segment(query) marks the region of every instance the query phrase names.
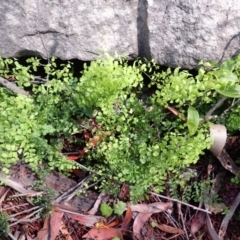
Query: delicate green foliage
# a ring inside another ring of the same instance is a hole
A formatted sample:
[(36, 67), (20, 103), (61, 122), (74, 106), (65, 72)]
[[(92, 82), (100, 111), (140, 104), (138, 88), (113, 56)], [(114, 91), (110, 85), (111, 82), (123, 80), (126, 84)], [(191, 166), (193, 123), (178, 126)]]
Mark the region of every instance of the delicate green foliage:
[(235, 105), (237, 106), (233, 108), (228, 115), (224, 116), (220, 119), (220, 123), (225, 124), (229, 133), (233, 133), (240, 130), (240, 107), (239, 105)]
[(56, 196), (54, 190), (48, 187), (46, 187), (44, 177), (44, 175), (40, 176), (41, 180), (36, 181), (32, 186), (35, 191), (43, 192), (43, 194), (39, 195), (36, 196), (31, 199), (34, 205), (37, 205), (43, 207), (43, 209), (40, 214), (40, 215), (45, 217), (46, 216), (50, 214), (52, 209), (52, 202)]
[[(115, 59), (107, 55), (104, 60), (100, 59), (91, 62), (89, 66), (85, 65), (80, 78), (74, 78), (71, 62), (58, 66), (54, 57), (45, 66), (38, 58), (31, 58), (27, 60), (28, 66), (23, 66), (15, 59), (0, 59), (0, 75), (4, 76), (13, 75), (19, 87), (31, 89), (31, 97), (17, 95), (4, 88), (0, 88), (0, 165), (4, 172), (8, 172), (11, 165), (20, 160), (26, 162), (35, 170), (44, 165), (49, 170), (57, 168), (62, 171), (67, 171), (77, 166), (72, 162), (67, 160), (60, 152), (62, 148), (62, 137), (70, 141), (73, 133), (81, 133), (85, 129), (99, 136), (104, 132), (108, 132), (107, 136), (102, 138), (98, 144), (88, 150), (82, 167), (102, 176), (101, 188), (116, 191), (121, 183), (129, 183), (131, 190), (131, 200), (137, 200), (144, 197), (151, 185), (157, 191), (164, 191), (167, 175), (171, 174), (175, 186), (182, 183), (181, 173), (189, 166), (197, 162), (201, 154), (211, 146), (209, 135), (208, 123), (199, 124), (211, 107), (208, 103), (215, 104), (222, 95), (230, 97), (239, 97), (240, 57), (225, 62), (220, 65), (216, 63), (201, 63), (197, 76), (193, 76), (188, 71), (179, 69), (161, 71), (154, 61), (137, 60), (131, 65), (123, 58)], [(224, 121), (233, 128), (233, 123), (239, 122), (239, 110), (236, 106), (231, 112), (230, 116), (225, 116)], [(143, 77), (144, 73), (150, 80), (149, 88), (153, 86), (158, 90), (149, 95), (143, 85)], [(44, 69), (46, 75), (44, 79), (37, 83), (34, 74), (40, 67)], [(94, 130), (89, 123), (90, 116), (100, 128)], [(103, 205), (104, 215), (111, 215), (109, 205)], [(173, 106), (179, 114), (174, 115), (168, 111), (167, 106)], [(120, 214), (123, 207), (119, 202), (116, 208), (115, 214)], [(192, 190), (186, 188), (185, 198), (188, 199), (187, 192)], [(196, 187), (196, 198), (198, 197)]]
[(138, 86), (143, 79), (138, 68), (134, 68), (127, 65), (126, 61), (119, 59), (120, 61), (115, 60), (108, 55), (106, 61), (98, 60), (91, 62), (90, 66), (84, 65), (83, 75), (80, 82), (77, 86), (76, 90), (78, 93), (76, 99), (80, 106), (85, 107), (93, 108), (94, 107), (100, 107), (104, 111), (111, 111), (112, 107), (109, 109), (110, 106), (113, 106), (123, 89), (126, 93), (133, 87)]
[(6, 238), (8, 237), (9, 229), (8, 219), (9, 219), (8, 215), (4, 213), (0, 213), (0, 233), (1, 237), (6, 237)]
[(102, 203), (100, 207), (100, 212), (101, 210), (102, 215), (108, 217), (112, 215), (113, 211), (113, 209), (106, 203)]

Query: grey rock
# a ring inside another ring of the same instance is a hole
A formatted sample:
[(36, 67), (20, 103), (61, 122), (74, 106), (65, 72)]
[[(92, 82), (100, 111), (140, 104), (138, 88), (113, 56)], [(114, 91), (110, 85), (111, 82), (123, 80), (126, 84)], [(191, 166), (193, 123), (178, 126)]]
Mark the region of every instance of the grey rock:
[(221, 62), (224, 59), (231, 57), (240, 53), (240, 0), (225, 0), (221, 1), (209, 0), (203, 0), (199, 1), (195, 0), (175, 0), (159, 1), (149, 0), (147, 4), (148, 13), (149, 39), (149, 46), (152, 58), (157, 59), (159, 64), (173, 66), (181, 66), (187, 68), (194, 68), (200, 60)]
[(27, 55), (40, 55), (45, 58), (53, 55), (63, 59), (70, 59), (77, 58), (83, 60), (92, 60), (96, 58), (100, 52), (107, 52), (113, 55), (116, 50), (119, 54), (131, 55), (137, 52), (136, 37), (136, 11), (134, 1), (95, 0), (82, 1), (76, 0), (33, 0), (29, 1), (25, 0), (20, 1), (16, 0), (2, 0), (0, 4), (0, 34), (1, 38), (0, 45), (0, 52), (3, 57), (7, 57)]
[(190, 69), (195, 68), (199, 60), (213, 61), (221, 61), (240, 53), (240, 0), (203, 0), (199, 1), (177, 0), (92, 0), (85, 1), (75, 0), (21, 0), (2, 0), (0, 4), (0, 54), (4, 57), (14, 57), (30, 55), (35, 55), (47, 58), (51, 56), (56, 56), (64, 60), (69, 59), (94, 60), (102, 52), (123, 54), (129, 58), (140, 56), (150, 59), (154, 58), (160, 65), (179, 66)]

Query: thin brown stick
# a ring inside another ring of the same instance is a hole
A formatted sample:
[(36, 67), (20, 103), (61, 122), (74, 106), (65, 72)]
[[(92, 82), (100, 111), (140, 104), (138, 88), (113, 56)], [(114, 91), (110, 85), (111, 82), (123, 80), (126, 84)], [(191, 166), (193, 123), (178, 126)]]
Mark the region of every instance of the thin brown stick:
[(222, 103), (228, 98), (226, 97), (222, 97), (208, 112), (204, 118), (204, 120), (200, 123), (202, 123), (209, 120), (211, 117), (213, 112), (222, 105)]
[(226, 232), (229, 222), (231, 219), (234, 213), (240, 202), (240, 191), (237, 196), (234, 200), (230, 209), (229, 213), (226, 215), (225, 215), (224, 219), (223, 219), (220, 227), (219, 230), (218, 236), (219, 236), (221, 240), (223, 240), (226, 233)]
[(14, 84), (5, 79), (0, 76), (0, 84), (11, 90), (16, 93), (19, 94), (27, 96), (30, 96), (30, 94), (26, 91), (20, 88)]
[(221, 115), (219, 116), (222, 117), (223, 116), (228, 112), (237, 104), (240, 102), (240, 98), (236, 101), (234, 100), (230, 106), (226, 109), (225, 109)]
[(150, 192), (151, 194), (157, 196), (161, 198), (167, 199), (172, 201), (177, 202), (190, 207), (194, 209), (195, 210), (196, 210), (208, 213), (209, 214), (210, 214), (212, 213), (208, 210), (203, 209), (199, 208), (187, 203), (181, 201), (177, 199), (172, 199), (174, 198), (167, 197), (163, 195), (152, 192)]
[(31, 217), (44, 209), (43, 207), (39, 208), (38, 206), (38, 209), (32, 213), (28, 215), (21, 219), (9, 219), (13, 221), (16, 220), (17, 220), (17, 221), (9, 225), (10, 227), (20, 223), (27, 222), (32, 222), (40, 218), (40, 216), (35, 216), (37, 217), (31, 218)]

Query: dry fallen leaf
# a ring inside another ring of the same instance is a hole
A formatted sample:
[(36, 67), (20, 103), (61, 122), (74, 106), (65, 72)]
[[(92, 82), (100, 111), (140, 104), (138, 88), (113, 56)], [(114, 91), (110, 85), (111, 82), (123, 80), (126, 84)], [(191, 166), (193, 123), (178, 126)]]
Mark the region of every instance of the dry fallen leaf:
[(10, 188), (2, 186), (0, 186), (0, 207), (2, 207), (2, 203), (3, 203), (10, 189)]
[(81, 237), (84, 238), (90, 238), (96, 240), (110, 240), (114, 238), (114, 237), (118, 237), (120, 240), (124, 240), (123, 239), (122, 233), (117, 229), (113, 228), (92, 228), (90, 231), (83, 236)]
[(97, 223), (104, 220), (104, 218), (100, 216), (87, 215), (76, 213), (68, 213), (69, 216), (73, 219), (78, 221), (82, 224), (88, 227), (92, 227)]
[(182, 229), (173, 227), (165, 224), (161, 224), (156, 226), (163, 231), (168, 233), (179, 234), (184, 234), (184, 231)]
[(139, 212), (139, 213), (135, 219), (134, 223), (133, 224), (133, 231), (134, 235), (138, 238), (141, 238), (141, 236), (140, 232), (143, 226), (148, 220), (151, 216), (154, 213), (158, 213), (166, 210), (172, 207), (172, 202), (166, 202), (168, 203), (160, 202), (154, 202), (156, 203), (146, 204), (139, 204), (130, 206), (131, 210)]
[(64, 239), (69, 240), (73, 240), (66, 226), (63, 222), (62, 220), (61, 224), (60, 231), (64, 237)]
[(193, 219), (191, 225), (191, 234), (195, 234), (205, 223), (206, 219), (206, 213), (199, 211)]
[(151, 217), (152, 213), (139, 213), (135, 219), (134, 223), (133, 224), (133, 232), (136, 237), (140, 239), (141, 239), (141, 230), (146, 222), (147, 222), (150, 217)]
[(219, 156), (223, 149), (225, 145), (227, 138), (227, 131), (225, 126), (220, 124), (215, 124), (210, 126), (210, 137), (212, 138), (213, 142), (211, 148), (210, 146), (210, 150), (216, 157)]
[(148, 204), (143, 204), (131, 205), (130, 207), (132, 211), (136, 211), (142, 213), (149, 213), (153, 214), (154, 213), (158, 213), (166, 210), (172, 207), (172, 202), (166, 202), (168, 203), (160, 202), (157, 202), (146, 205)]
[(50, 218), (45, 218), (44, 225), (42, 229), (38, 232), (37, 237), (35, 240), (55, 240), (58, 234), (59, 234), (59, 230), (61, 225), (63, 214), (63, 212), (58, 212), (54, 211)]
[(128, 206), (125, 216), (122, 223), (121, 230), (123, 234), (126, 232), (130, 224), (132, 217), (132, 212), (130, 207)]

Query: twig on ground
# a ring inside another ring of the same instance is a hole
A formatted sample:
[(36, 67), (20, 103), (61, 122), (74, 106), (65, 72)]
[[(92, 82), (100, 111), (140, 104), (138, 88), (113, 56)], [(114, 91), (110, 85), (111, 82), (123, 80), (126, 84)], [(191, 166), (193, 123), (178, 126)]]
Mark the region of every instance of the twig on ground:
[[(222, 181), (224, 174), (225, 176), (225, 172), (218, 172), (215, 178), (211, 189), (209, 194), (212, 195), (217, 194), (220, 189), (222, 184), (221, 183), (221, 179)], [(206, 217), (208, 231), (211, 238), (215, 240), (219, 240), (218, 234), (217, 233), (212, 224), (209, 214), (207, 214)], [(206, 202), (205, 205), (204, 203), (205, 207), (207, 210), (210, 209), (210, 204), (209, 206)]]
[(35, 206), (35, 207), (28, 209), (25, 210), (12, 215), (11, 216), (10, 220), (13, 220), (11, 219), (17, 216), (21, 215), (25, 213), (32, 212), (30, 211), (36, 210), (40, 208), (39, 206)]
[(53, 202), (53, 204), (62, 202), (63, 201), (67, 198), (68, 198), (70, 194), (75, 193), (77, 190), (81, 190), (78, 188), (82, 187), (83, 183), (85, 183), (92, 177), (90, 176), (89, 176), (85, 178), (80, 182), (69, 189), (61, 195), (56, 198)]
[(228, 108), (224, 110), (222, 114), (219, 116), (222, 117), (223, 116), (229, 111), (237, 104), (240, 102), (240, 98), (236, 101), (235, 102), (235, 98), (232, 103)]
[(101, 192), (98, 197), (94, 204), (94, 205), (88, 212), (89, 215), (95, 215), (99, 208), (99, 206), (102, 202), (102, 201), (106, 195), (106, 194), (105, 192)]
[[(80, 190), (78, 187), (75, 191), (74, 189), (74, 192), (73, 192), (64, 200), (69, 201), (77, 194), (78, 189), (79, 190)], [(99, 183), (102, 179), (101, 177), (99, 180), (90, 185), (89, 184), (87, 188), (85, 188), (85, 190), (86, 190), (94, 186)], [(84, 190), (84, 189), (83, 187), (82, 190)]]
[(16, 93), (19, 94), (27, 96), (30, 96), (30, 94), (26, 91), (20, 88), (14, 84), (5, 79), (1, 77), (0, 78), (0, 84), (11, 90)]
[(209, 214), (207, 214), (207, 225), (209, 234), (211, 237), (211, 239), (215, 240), (219, 240), (219, 238), (212, 224)]
[(172, 201), (177, 202), (190, 207), (194, 209), (195, 210), (197, 210), (208, 213), (209, 214), (210, 214), (212, 213), (208, 210), (204, 210), (206, 209), (199, 208), (190, 204), (183, 202), (177, 199), (174, 199), (169, 197), (163, 196), (163, 195), (152, 192), (149, 192), (153, 195), (158, 196), (161, 198), (162, 198)]
[(13, 240), (17, 240), (17, 238), (15, 238), (9, 231), (8, 236)]
[(15, 208), (26, 206), (30, 205), (28, 204), (30, 203), (26, 203), (22, 204), (16, 205), (9, 207), (1, 209), (4, 211), (9, 210)]
[[(27, 222), (32, 222), (40, 218), (40, 216), (37, 216), (33, 218), (30, 218), (33, 216), (44, 209), (43, 207), (39, 208), (37, 205), (38, 209), (37, 210), (21, 219), (15, 219), (19, 221), (17, 221), (9, 225), (10, 227), (20, 223)], [(12, 220), (16, 220), (14, 219), (9, 219)], [(22, 212), (21, 213), (22, 215)]]
[(88, 168), (77, 162), (74, 163), (76, 164), (81, 168), (89, 172), (96, 173), (94, 174), (100, 175), (102, 175), (97, 172), (93, 170)]
[(65, 201), (67, 202), (71, 200), (77, 193), (77, 191), (82, 190), (86, 190), (94, 186), (99, 183), (102, 179), (101, 177), (98, 181), (97, 181), (87, 187), (87, 188), (84, 186), (83, 185), (91, 180), (91, 176), (88, 176), (88, 177), (84, 179), (76, 185), (69, 189), (69, 190), (58, 197), (53, 201), (53, 204), (59, 203)]
[(185, 233), (186, 237), (187, 240), (189, 240), (188, 234), (185, 226), (185, 222), (184, 221), (182, 212), (181, 207), (181, 203), (179, 203), (177, 204), (178, 208), (179, 214), (181, 218), (183, 229)]
[[(167, 217), (170, 223), (171, 221), (171, 223), (175, 228), (179, 228), (181, 227), (179, 223), (179, 221), (175, 220), (175, 219), (168, 211), (164, 211), (163, 213), (166, 217), (166, 219)], [(162, 201), (159, 196), (155, 195), (153, 196), (155, 196), (154, 199), (159, 202), (160, 202)], [(185, 239), (183, 235), (181, 233), (180, 238)]]
[(44, 194), (43, 190), (42, 192), (30, 193), (17, 194), (9, 196), (9, 198), (20, 197), (26, 196), (27, 197), (32, 197), (42, 195)]
[(202, 123), (209, 120), (211, 117), (213, 112), (222, 105), (222, 103), (228, 98), (226, 97), (222, 97), (208, 112), (205, 116), (201, 123)]
[(234, 200), (230, 209), (229, 213), (226, 215), (225, 215), (224, 219), (223, 219), (220, 227), (219, 230), (218, 236), (219, 236), (221, 240), (224, 239), (229, 222), (231, 219), (234, 213), (240, 202), (240, 191), (237, 196)]

